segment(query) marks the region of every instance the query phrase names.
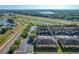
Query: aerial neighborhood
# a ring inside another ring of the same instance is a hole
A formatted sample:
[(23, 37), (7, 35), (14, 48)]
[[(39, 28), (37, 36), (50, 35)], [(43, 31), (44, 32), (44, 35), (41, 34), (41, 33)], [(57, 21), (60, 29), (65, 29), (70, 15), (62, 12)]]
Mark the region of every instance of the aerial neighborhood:
[(79, 10), (0, 10), (0, 54), (52, 54), (57, 53), (55, 54), (64, 53), (79, 53)]

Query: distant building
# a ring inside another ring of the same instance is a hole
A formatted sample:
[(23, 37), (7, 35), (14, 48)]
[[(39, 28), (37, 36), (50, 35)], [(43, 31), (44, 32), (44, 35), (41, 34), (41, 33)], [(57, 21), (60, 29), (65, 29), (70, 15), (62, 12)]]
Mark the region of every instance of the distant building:
[(15, 29), (16, 25), (14, 24), (7, 24), (7, 27), (10, 29)]
[(3, 26), (5, 26), (9, 28), (10, 29), (14, 29), (15, 28), (15, 24), (11, 23), (10, 23), (6, 20), (5, 19), (1, 19), (0, 21), (0, 25)]
[(6, 26), (8, 24), (7, 20), (3, 19), (0, 19), (0, 25)]

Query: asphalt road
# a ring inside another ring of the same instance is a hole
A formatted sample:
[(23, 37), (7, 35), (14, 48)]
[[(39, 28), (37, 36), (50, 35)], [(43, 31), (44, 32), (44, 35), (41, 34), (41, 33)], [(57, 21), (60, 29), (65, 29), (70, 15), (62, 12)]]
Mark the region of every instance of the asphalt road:
[(14, 53), (15, 54), (23, 54), (32, 53), (33, 51), (33, 45), (32, 44), (28, 44), (29, 36), (31, 33), (31, 31), (35, 30), (36, 27), (34, 26), (32, 27), (31, 28), (28, 34), (27, 38), (25, 38), (23, 42), (22, 41), (22, 45), (21, 43), (19, 47)]

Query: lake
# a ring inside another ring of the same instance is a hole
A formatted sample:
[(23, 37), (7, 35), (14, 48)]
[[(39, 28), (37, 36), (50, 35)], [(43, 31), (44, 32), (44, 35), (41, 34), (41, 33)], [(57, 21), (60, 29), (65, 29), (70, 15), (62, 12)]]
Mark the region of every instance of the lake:
[(50, 11), (43, 11), (39, 13), (43, 14), (56, 14), (54, 12)]

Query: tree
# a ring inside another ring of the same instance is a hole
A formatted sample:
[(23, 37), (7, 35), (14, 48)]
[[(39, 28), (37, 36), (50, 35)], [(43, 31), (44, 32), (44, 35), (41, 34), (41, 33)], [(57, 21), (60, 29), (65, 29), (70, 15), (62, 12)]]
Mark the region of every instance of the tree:
[(6, 28), (2, 28), (1, 34), (3, 34), (9, 29), (5, 27)]
[(21, 43), (21, 38), (19, 38), (19, 40), (18, 38), (10, 48), (8, 52), (10, 54), (11, 54), (18, 48)]
[(14, 44), (18, 46), (19, 46), (20, 43), (21, 45), (21, 39), (17, 39), (19, 40), (16, 40)]
[(30, 42), (33, 42), (35, 39), (37, 35), (35, 34), (33, 34), (29, 36)]
[(32, 30), (30, 37), (29, 35), (30, 42), (33, 42), (37, 36), (36, 31), (35, 29), (33, 32)]
[(8, 52), (10, 54), (12, 54), (17, 47), (18, 46), (14, 45), (11, 47), (10, 48)]
[(28, 34), (29, 33), (24, 31), (21, 35), (22, 38), (26, 38)]

